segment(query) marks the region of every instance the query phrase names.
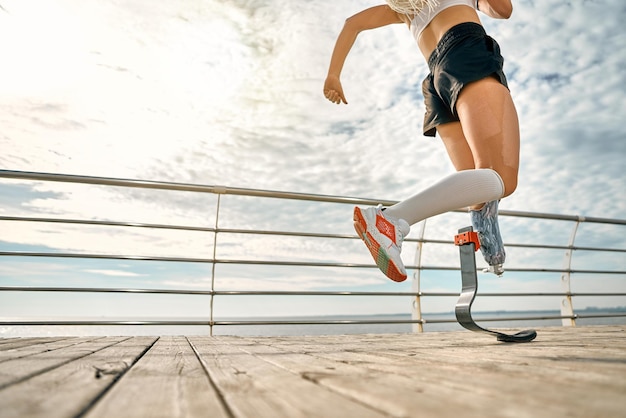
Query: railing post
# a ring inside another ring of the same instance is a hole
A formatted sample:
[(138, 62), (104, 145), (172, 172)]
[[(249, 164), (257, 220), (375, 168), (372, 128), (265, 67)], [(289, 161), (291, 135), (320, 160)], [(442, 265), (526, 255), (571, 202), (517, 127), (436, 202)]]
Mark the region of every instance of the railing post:
[(423, 220), (420, 224), (420, 229), (418, 235), (418, 240), (414, 264), (418, 267), (413, 274), (412, 287), (412, 292), (417, 294), (412, 304), (412, 319), (420, 321), (421, 322), (412, 324), (412, 331), (420, 333), (424, 332), (421, 305), (421, 287), (420, 283), (421, 273), (421, 264), (423, 241), (425, 230), (426, 220)]
[(573, 252), (574, 244), (579, 224), (585, 220), (580, 216), (576, 222), (569, 241), (568, 248), (565, 253), (563, 268), (564, 271), (561, 277), (561, 288), (567, 295), (562, 299), (560, 307), (561, 316), (568, 318), (562, 318), (562, 326), (574, 326), (576, 325), (573, 305), (571, 293), (571, 263)]
[(214, 312), (215, 285), (216, 256), (217, 240), (219, 221), (220, 206), (221, 200), (222, 190), (216, 190), (217, 196), (216, 210), (215, 221), (215, 227), (213, 245), (213, 247), (211, 281), (210, 312), (210, 336), (213, 336)]

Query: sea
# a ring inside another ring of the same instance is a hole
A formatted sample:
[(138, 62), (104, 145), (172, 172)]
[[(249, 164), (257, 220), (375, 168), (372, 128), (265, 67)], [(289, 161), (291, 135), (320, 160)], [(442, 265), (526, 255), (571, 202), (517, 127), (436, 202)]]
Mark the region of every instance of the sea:
[[(270, 336), (337, 335), (344, 334), (389, 334), (414, 332), (415, 324), (410, 323), (411, 314), (385, 314), (383, 315), (355, 315), (292, 317), (214, 318), (218, 324), (209, 327), (207, 318), (168, 318), (163, 320), (206, 322), (207, 325), (51, 325), (40, 326), (14, 325), (0, 325), (0, 338), (25, 337), (80, 336), (92, 336), (195, 335)], [(556, 326), (561, 326), (560, 311), (491, 311), (473, 313), (473, 320), (483, 328), (492, 329), (517, 330)], [(626, 307), (606, 310), (596, 308), (577, 312), (576, 326), (613, 325), (626, 325)], [(424, 323), (423, 332), (459, 331), (464, 329), (457, 323), (453, 312), (447, 313), (423, 314)], [(258, 322), (259, 324), (239, 325), (234, 322)], [(95, 321), (113, 320), (113, 318), (88, 318)], [(115, 320), (130, 321), (125, 319), (114, 318)], [(159, 318), (150, 318), (150, 320), (162, 320)]]

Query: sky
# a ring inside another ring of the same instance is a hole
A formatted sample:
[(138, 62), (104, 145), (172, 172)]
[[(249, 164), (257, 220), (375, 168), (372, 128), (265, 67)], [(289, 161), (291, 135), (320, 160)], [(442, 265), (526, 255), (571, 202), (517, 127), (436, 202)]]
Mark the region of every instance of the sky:
[[(404, 24), (361, 33), (343, 69), (342, 80), (349, 105), (334, 105), (324, 99), (322, 89), (333, 45), (346, 17), (381, 1), (357, 0), (278, 1), (274, 0), (130, 0), (0, 0), (0, 169), (152, 180), (393, 200), (406, 198), (454, 171), (439, 140), (421, 136), (424, 107), (420, 86), (428, 67)], [(618, 0), (516, 0), (510, 20), (496, 20), (480, 15), (488, 33), (499, 42), (521, 126), (521, 164), (518, 191), (501, 202), (500, 209), (507, 210), (625, 219), (624, 185), (626, 78), (625, 2)], [(0, 179), (0, 215), (75, 218), (213, 226), (215, 219), (216, 196)], [(0, 285), (177, 288), (206, 289), (210, 284), (210, 266), (88, 260), (3, 258), (0, 267)], [(1, 223), (0, 248), (5, 251), (33, 250), (74, 251), (201, 257), (213, 251), (211, 236), (195, 233), (6, 222)], [(231, 196), (223, 198), (220, 221), (223, 227), (352, 233), (351, 206), (326, 204), (314, 208), (301, 202), (256, 201)], [(218, 265), (221, 290), (371, 290), (410, 291), (411, 283), (390, 284), (375, 270), (337, 271), (330, 275), (307, 269), (270, 269)], [(20, 294), (4, 294), (0, 316), (36, 315), (163, 316), (158, 296), (130, 299), (110, 295)], [(246, 316), (410, 312), (410, 300), (353, 298), (347, 301), (334, 298), (255, 299), (234, 297), (215, 303), (223, 316)], [(219, 248), (223, 257), (322, 260), (368, 263), (368, 254), (357, 240), (330, 243), (299, 239), (237, 236), (224, 238)], [(505, 241), (567, 244), (574, 225), (508, 218), (502, 225)], [(559, 277), (514, 275), (505, 279), (483, 278), (484, 291), (560, 291)], [(624, 248), (624, 227), (598, 228), (582, 225), (577, 243)], [(516, 266), (545, 261), (557, 268), (564, 264), (561, 251), (545, 255), (511, 248), (508, 265)], [(194, 297), (183, 300), (166, 299), (168, 316), (205, 316), (206, 300)], [(465, 214), (449, 214), (428, 221), (428, 234), (449, 234), (467, 222)], [(424, 274), (423, 290), (456, 291), (458, 277)], [(623, 255), (598, 257), (585, 253), (577, 261), (586, 267), (592, 262), (624, 271)], [(558, 309), (558, 300), (511, 300), (508, 309)], [(437, 264), (455, 256), (454, 249), (433, 247), (425, 264)], [(626, 292), (623, 277), (602, 277), (602, 291)], [(423, 307), (434, 312), (451, 311), (454, 301), (443, 297)], [(581, 300), (578, 305), (626, 306), (624, 299)], [(573, 286), (580, 291), (600, 291), (595, 280), (582, 276)], [(402, 255), (411, 265), (415, 248), (408, 242)], [(494, 301), (484, 301), (483, 309), (501, 309)]]

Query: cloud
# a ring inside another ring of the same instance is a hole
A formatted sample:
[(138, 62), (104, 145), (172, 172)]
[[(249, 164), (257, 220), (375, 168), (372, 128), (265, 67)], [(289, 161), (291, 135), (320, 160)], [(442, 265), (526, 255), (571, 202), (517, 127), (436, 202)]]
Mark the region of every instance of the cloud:
[[(0, 105), (0, 168), (8, 169), (183, 182), (395, 200), (410, 196), (454, 170), (439, 140), (421, 136), (423, 112), (421, 81), (428, 70), (408, 30), (401, 24), (360, 34), (341, 76), (350, 105), (336, 107), (323, 99), (322, 88), (334, 42), (346, 16), (380, 2), (360, 0), (288, 2), (278, 0), (181, 2), (142, 2), (84, 1), (79, 4), (59, 0), (46, 5), (45, 13), (24, 2), (8, 1), (2, 5), (11, 13), (0, 13), (0, 38), (13, 40), (0, 45), (3, 60)], [(521, 121), (522, 140), (520, 186), (514, 195), (502, 201), (501, 209), (620, 218), (626, 213), (623, 166), (626, 130), (622, 118), (626, 85), (623, 20), (626, 16), (626, 3), (615, 0), (516, 3), (512, 19), (503, 22), (482, 18), (489, 33), (500, 42), (505, 58), (505, 67)], [(60, 184), (2, 181), (0, 214), (24, 215), (204, 226), (214, 226), (216, 196)], [(131, 254), (205, 256), (212, 253), (212, 234), (109, 228), (3, 223), (3, 245), (36, 246), (65, 251), (118, 252)], [(310, 206), (303, 202), (222, 196), (221, 227), (352, 234), (350, 207), (343, 205)], [(370, 263), (369, 256), (355, 239), (331, 243), (314, 240), (249, 235), (223, 239), (218, 245), (221, 258), (265, 258)], [(375, 270), (353, 273), (342, 270), (332, 275), (300, 272), (295, 282), (285, 272), (233, 269), (219, 265), (225, 276), (220, 286), (273, 288), (373, 288), (386, 286)], [(572, 225), (506, 218), (502, 226), (507, 242), (531, 241), (567, 244)], [(510, 266), (562, 264), (562, 254), (527, 252), (510, 249)], [(468, 220), (464, 213), (428, 220), (428, 234), (447, 238)], [(206, 271), (187, 275), (168, 270), (170, 283), (204, 287)], [(582, 235), (592, 244), (623, 247), (623, 233)], [(433, 246), (426, 264), (439, 265), (456, 259), (455, 249)], [(166, 277), (153, 272), (140, 283), (163, 285)], [(414, 244), (405, 245), (405, 263), (413, 264)], [(82, 270), (111, 272), (128, 270), (90, 265)], [(619, 260), (604, 260), (619, 267)]]
[[(550, 207), (555, 212), (620, 217), (626, 207), (625, 199), (606, 191), (618, 189), (625, 179), (619, 168), (626, 151), (624, 141), (618, 140), (626, 133), (614, 110), (623, 108), (625, 75), (621, 70), (626, 59), (621, 46), (625, 38), (618, 22), (609, 16), (625, 16), (626, 10), (625, 4), (615, 1), (596, 1), (592, 2), (562, 2), (555, 4), (536, 2), (526, 5), (517, 5), (512, 21), (500, 22), (494, 29), (506, 53), (507, 64), (511, 69), (511, 88), (520, 113), (522, 136), (521, 188), (511, 199), (511, 204), (519, 204), (523, 201), (529, 210), (543, 211), (542, 207)], [(537, 20), (533, 16), (545, 16)]]

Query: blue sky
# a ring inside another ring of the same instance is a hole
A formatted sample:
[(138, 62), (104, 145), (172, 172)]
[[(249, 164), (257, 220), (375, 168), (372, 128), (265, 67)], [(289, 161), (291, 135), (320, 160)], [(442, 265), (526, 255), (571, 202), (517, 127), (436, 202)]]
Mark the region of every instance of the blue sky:
[[(420, 87), (427, 68), (407, 28), (401, 24), (361, 34), (344, 68), (343, 81), (349, 105), (338, 107), (325, 101), (321, 92), (334, 41), (346, 16), (380, 2), (360, 0), (153, 1), (65, 0), (44, 1), (0, 0), (0, 53), (4, 60), (0, 72), (0, 169), (156, 180), (398, 200), (411, 195), (453, 171), (439, 140), (421, 137), (423, 106)], [(501, 209), (624, 219), (626, 209), (624, 191), (626, 60), (625, 3), (620, 0), (572, 1), (515, 1), (513, 18), (499, 22), (483, 16), (483, 23), (502, 48), (511, 91), (520, 115), (522, 137), (520, 183), (516, 193), (502, 202)], [(214, 224), (215, 197), (21, 181), (0, 181), (0, 214), (119, 220), (209, 226)], [(4, 258), (0, 267), (0, 285), (105, 286), (207, 288), (210, 266)], [(68, 227), (4, 222), (0, 239), (1, 249), (105, 252), (202, 257), (212, 250), (212, 237), (196, 233)], [(330, 275), (304, 269), (296, 271), (218, 266), (222, 289), (333, 290), (410, 290), (410, 283), (395, 286), (375, 271), (340, 271)], [(317, 210), (298, 202), (251, 201), (228, 196), (223, 227), (301, 229), (351, 234), (350, 207), (329, 204)], [(311, 260), (370, 262), (358, 241), (319, 245), (300, 239), (238, 238), (220, 248), (227, 257), (300, 257)], [(0, 316), (83, 313), (87, 299), (95, 315), (159, 315), (160, 303), (130, 301), (111, 304), (118, 296), (56, 297), (51, 309), (50, 298), (27, 293), (3, 301)], [(327, 299), (312, 302), (299, 300), (236, 299), (220, 302), (225, 315), (408, 312), (406, 300), (369, 301)], [(510, 217), (502, 227), (510, 238), (532, 229), (532, 239), (567, 244), (572, 225), (534, 223)], [(560, 291), (558, 277), (516, 277), (483, 279), (484, 291)], [(204, 316), (207, 302), (193, 297), (169, 302), (168, 315)], [(583, 226), (580, 239), (624, 249), (623, 228), (587, 233)], [(445, 236), (467, 222), (464, 213), (429, 220), (429, 229)], [(428, 290), (457, 291), (457, 276), (425, 278)], [(509, 250), (509, 266), (537, 262), (538, 255)], [(543, 299), (527, 306), (528, 301), (511, 301), (511, 308), (544, 308), (556, 305)], [(626, 292), (623, 278), (603, 278), (604, 289)], [(453, 249), (433, 250), (431, 265), (455, 255)], [(436, 300), (426, 310), (450, 311), (455, 301)], [(624, 270), (623, 256), (601, 262)], [(595, 284), (583, 277), (575, 287), (593, 291)], [(547, 256), (558, 269), (562, 264), (561, 253)], [(607, 306), (625, 305), (622, 300), (604, 300)], [(406, 245), (406, 263), (412, 262), (411, 245)], [(594, 258), (581, 255), (581, 264)]]

